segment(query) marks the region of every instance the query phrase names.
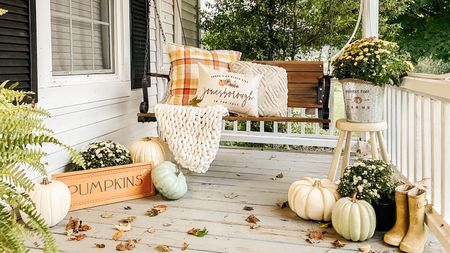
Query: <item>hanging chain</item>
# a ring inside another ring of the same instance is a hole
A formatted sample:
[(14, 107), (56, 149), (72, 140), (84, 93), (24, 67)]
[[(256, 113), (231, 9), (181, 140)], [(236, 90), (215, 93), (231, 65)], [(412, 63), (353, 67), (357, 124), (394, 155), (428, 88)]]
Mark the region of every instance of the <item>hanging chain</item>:
[(332, 52), (331, 41), (332, 36), (333, 38), (334, 28), (334, 0), (330, 0), (329, 3), (329, 14), (330, 18), (329, 29), (329, 44), (327, 60), (327, 75), (331, 75), (331, 56)]
[(164, 43), (167, 43), (167, 40), (165, 32), (163, 28), (162, 23), (159, 12), (157, 6), (156, 0), (153, 0), (155, 14), (158, 24), (160, 30)]
[(179, 2), (178, 0), (175, 0), (177, 8), (178, 14), (179, 19), (182, 33), (184, 42), (184, 44), (187, 44), (186, 36), (184, 28), (182, 22), (182, 15)]

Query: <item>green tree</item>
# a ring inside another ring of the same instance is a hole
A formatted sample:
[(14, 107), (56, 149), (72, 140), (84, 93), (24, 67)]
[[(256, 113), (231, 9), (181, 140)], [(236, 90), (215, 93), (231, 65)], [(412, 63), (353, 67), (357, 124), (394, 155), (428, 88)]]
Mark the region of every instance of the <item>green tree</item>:
[[(327, 44), (339, 47), (343, 45), (350, 35), (355, 24), (359, 7), (359, 1), (349, 0), (331, 0), (327, 1), (307, 0), (218, 0), (207, 4), (207, 9), (201, 12), (201, 27), (203, 31), (202, 42), (206, 47), (213, 49), (234, 49), (243, 52), (243, 59), (252, 60), (277, 60), (294, 59), (300, 55), (304, 55), (311, 50), (316, 50)], [(407, 4), (412, 0), (380, 0), (380, 26), (381, 34), (392, 36), (400, 29), (400, 25), (390, 22), (406, 10)], [(330, 22), (334, 23), (333, 32), (330, 37)]]
[(434, 59), (440, 59), (446, 62), (450, 62), (450, 0), (417, 0), (409, 4), (406, 12), (394, 19), (390, 20), (390, 24), (402, 27), (398, 34), (393, 34), (388, 38), (398, 42), (402, 48), (409, 52), (413, 60), (417, 62), (420, 57), (429, 56)]

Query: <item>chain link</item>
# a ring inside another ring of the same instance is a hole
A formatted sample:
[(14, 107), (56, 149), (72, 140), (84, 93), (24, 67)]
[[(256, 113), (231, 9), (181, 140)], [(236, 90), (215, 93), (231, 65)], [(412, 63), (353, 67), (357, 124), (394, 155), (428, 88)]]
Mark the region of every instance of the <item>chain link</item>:
[(157, 20), (160, 31), (163, 39), (164, 43), (167, 43), (167, 40), (165, 32), (163, 28), (162, 23), (158, 9), (157, 5), (156, 0), (153, 0), (155, 15), (155, 16)]

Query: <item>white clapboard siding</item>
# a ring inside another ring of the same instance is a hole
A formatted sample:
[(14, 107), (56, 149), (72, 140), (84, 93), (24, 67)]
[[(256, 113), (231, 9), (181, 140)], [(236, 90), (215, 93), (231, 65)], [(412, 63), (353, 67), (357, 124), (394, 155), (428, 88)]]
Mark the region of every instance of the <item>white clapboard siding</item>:
[(182, 12), (182, 23), (185, 34), (185, 44), (192, 46), (199, 46), (198, 19), (198, 8), (199, 0), (182, 0), (181, 8)]

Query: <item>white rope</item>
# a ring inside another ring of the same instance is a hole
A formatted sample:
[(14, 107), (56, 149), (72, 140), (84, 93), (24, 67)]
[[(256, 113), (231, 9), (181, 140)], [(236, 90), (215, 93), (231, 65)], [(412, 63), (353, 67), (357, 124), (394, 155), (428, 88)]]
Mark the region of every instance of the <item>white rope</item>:
[(203, 108), (187, 106), (180, 106), (165, 104), (159, 104), (155, 106), (155, 113), (160, 133), (160, 137), (166, 141), (173, 155), (176, 162), (182, 167), (198, 173), (205, 173), (209, 168), (216, 155), (219, 148), (222, 126), (222, 117), (228, 115), (228, 111), (225, 107), (220, 105), (210, 106)]

